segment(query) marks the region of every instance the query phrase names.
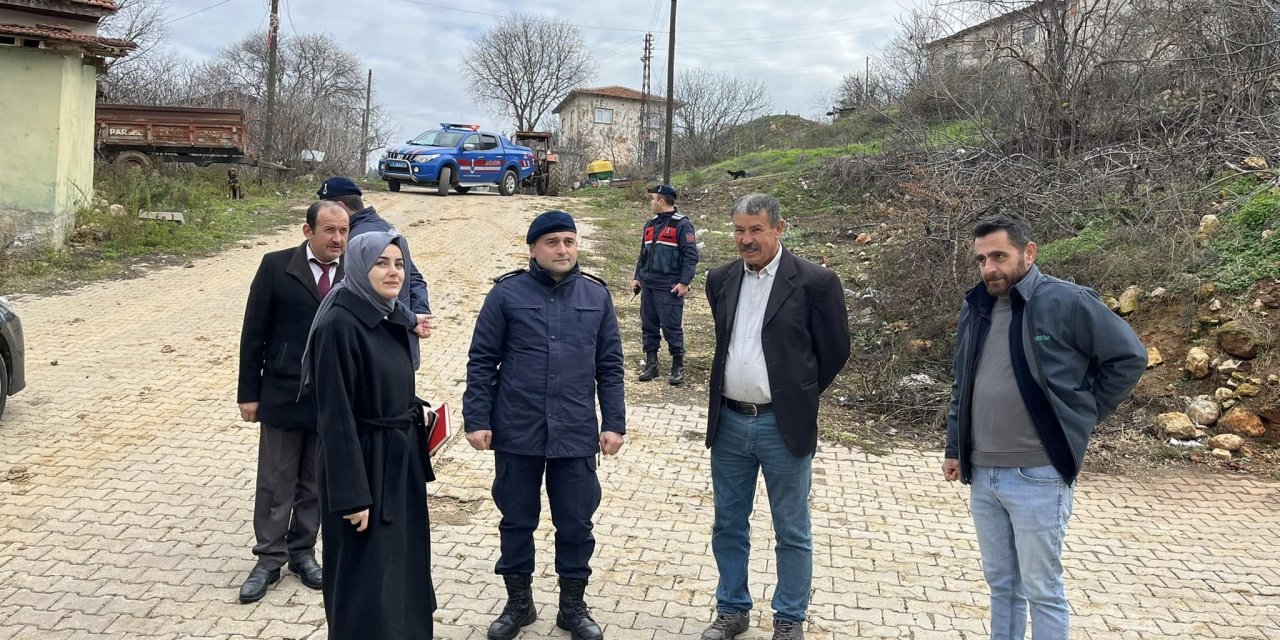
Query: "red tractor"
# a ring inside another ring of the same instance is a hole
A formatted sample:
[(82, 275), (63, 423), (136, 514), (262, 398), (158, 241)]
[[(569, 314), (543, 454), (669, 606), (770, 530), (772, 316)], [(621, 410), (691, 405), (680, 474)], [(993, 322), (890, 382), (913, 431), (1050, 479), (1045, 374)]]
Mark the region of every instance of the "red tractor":
[(534, 152), (535, 160), (535, 171), (533, 175), (525, 180), (525, 184), (534, 187), (538, 195), (547, 196), (558, 196), (561, 184), (558, 156), (552, 149), (552, 140), (553, 134), (549, 132), (517, 132), (511, 137), (514, 143), (530, 148)]

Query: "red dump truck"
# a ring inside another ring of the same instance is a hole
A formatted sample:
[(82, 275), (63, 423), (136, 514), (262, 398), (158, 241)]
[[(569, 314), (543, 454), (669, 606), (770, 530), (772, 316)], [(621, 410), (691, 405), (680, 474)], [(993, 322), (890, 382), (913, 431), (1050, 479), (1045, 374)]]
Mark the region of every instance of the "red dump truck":
[(216, 163), (243, 164), (281, 169), (286, 167), (261, 161), (247, 154), (247, 128), (242, 110), (211, 108), (98, 104), (96, 108), (95, 149), (99, 157), (120, 167), (147, 168), (159, 162), (187, 162), (205, 166)]

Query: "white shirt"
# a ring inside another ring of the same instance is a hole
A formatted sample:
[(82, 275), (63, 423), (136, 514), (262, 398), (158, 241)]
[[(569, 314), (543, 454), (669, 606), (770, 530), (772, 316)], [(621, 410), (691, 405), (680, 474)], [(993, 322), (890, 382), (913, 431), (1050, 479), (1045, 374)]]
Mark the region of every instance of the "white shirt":
[[(319, 260), (312, 251), (309, 244), (307, 243), (306, 250), (309, 265), (316, 283), (318, 285), (323, 273)], [(335, 284), (336, 268), (340, 261), (336, 260), (328, 263), (330, 266), (329, 271), (330, 285)]]
[(771, 261), (759, 271), (754, 271), (744, 262), (744, 272), (727, 355), (723, 391), (724, 397), (741, 402), (763, 404), (772, 402), (769, 376), (762, 345), (762, 331), (765, 312), (782, 253), (780, 245), (777, 253)]

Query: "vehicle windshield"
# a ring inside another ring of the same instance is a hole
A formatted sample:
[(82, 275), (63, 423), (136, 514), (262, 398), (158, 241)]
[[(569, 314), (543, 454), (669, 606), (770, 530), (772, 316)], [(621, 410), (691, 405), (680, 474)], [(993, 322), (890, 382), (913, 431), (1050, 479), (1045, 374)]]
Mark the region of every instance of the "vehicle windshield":
[(434, 130), (423, 133), (411, 141), (410, 144), (423, 146), (446, 147), (456, 147), (462, 139), (465, 133)]

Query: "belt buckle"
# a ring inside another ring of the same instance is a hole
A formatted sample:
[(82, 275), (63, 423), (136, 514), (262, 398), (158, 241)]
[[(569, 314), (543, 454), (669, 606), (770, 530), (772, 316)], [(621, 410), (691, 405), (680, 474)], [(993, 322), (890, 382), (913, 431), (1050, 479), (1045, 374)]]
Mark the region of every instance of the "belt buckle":
[(739, 405), (744, 411), (739, 412), (748, 417), (759, 417), (757, 405), (750, 403), (744, 403), (740, 402)]

